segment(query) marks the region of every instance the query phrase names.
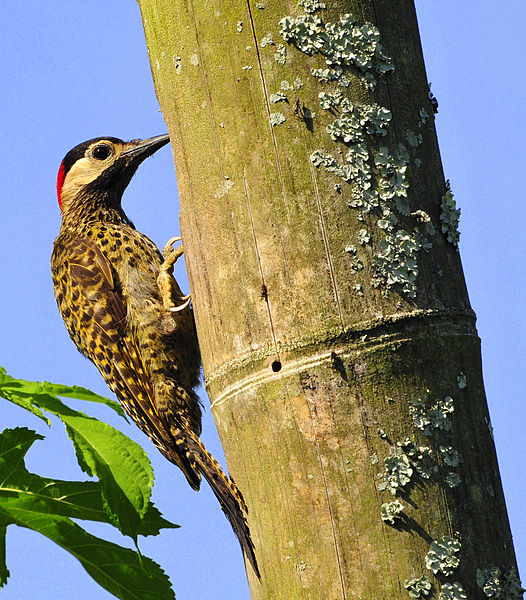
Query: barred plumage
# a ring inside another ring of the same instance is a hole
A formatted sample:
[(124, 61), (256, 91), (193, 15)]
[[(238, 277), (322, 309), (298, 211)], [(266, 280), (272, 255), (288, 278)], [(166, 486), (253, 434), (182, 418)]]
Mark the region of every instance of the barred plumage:
[(141, 161), (168, 142), (168, 135), (144, 141), (124, 142), (116, 138), (97, 138), (81, 144), (68, 153), (60, 167), (57, 187), (62, 213), (62, 227), (53, 247), (52, 272), (57, 302), (68, 331), (77, 348), (94, 363), (131, 418), (150, 438), (165, 457), (181, 468), (192, 488), (198, 490), (202, 475), (211, 486), (234, 530), (246, 556), (259, 576), (253, 545), (245, 516), (247, 507), (237, 487), (199, 440), (201, 429), (201, 409), (195, 392), (200, 376), (200, 357), (192, 312), (172, 274), (173, 264), (180, 254), (167, 244), (164, 259), (152, 241), (136, 230), (120, 206), (121, 195)]

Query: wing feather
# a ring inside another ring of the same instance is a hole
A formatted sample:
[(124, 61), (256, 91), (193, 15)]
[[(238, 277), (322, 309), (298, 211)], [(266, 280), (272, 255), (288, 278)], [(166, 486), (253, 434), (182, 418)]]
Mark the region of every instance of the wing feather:
[(70, 335), (80, 351), (96, 365), (108, 385), (115, 393), (125, 409), (140, 428), (159, 446), (171, 446), (171, 437), (164, 427), (155, 405), (152, 386), (136, 340), (126, 326), (126, 305), (119, 288), (117, 275), (100, 249), (90, 238), (68, 236), (67, 240), (61, 241), (59, 236), (55, 244), (52, 261), (57, 301)]

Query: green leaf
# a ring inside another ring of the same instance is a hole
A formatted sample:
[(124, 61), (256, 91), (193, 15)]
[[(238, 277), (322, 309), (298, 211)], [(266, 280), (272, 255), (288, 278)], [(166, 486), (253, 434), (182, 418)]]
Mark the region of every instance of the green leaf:
[[(110, 518), (104, 508), (101, 493), (102, 485), (98, 482), (67, 482), (40, 477), (27, 471), (24, 462), (24, 456), (35, 441), (44, 438), (35, 432), (25, 428), (5, 429), (0, 436), (0, 586), (5, 583), (9, 574), (5, 559), (5, 530), (8, 525), (15, 524), (34, 530), (46, 536), (74, 555), (96, 581), (114, 595), (125, 600), (166, 600), (175, 598), (169, 580), (157, 564), (133, 551), (98, 538), (86, 532), (69, 518), (87, 519), (95, 521), (110, 522)], [(162, 518), (153, 505), (149, 503), (145, 512), (145, 518), (140, 522), (138, 534), (157, 534), (161, 528), (175, 526)]]
[(154, 478), (151, 464), (143, 449), (120, 432), (105, 423), (79, 415), (62, 415), (61, 419), (65, 423), (68, 434), (74, 444), (79, 462), (87, 474), (98, 476), (102, 487), (102, 495), (105, 507), (112, 521), (124, 534), (133, 536), (141, 519), (147, 511)]
[(20, 392), (19, 387), (11, 377), (6, 374), (4, 369), (0, 366), (0, 396), (25, 409), (45, 421), (48, 426), (51, 424), (50, 420), (46, 418), (38, 406), (34, 405), (32, 397)]
[(24, 428), (17, 428), (13, 429), (5, 429), (0, 435), (0, 483), (3, 484), (8, 478), (10, 470), (18, 468), (20, 462), (23, 462), (26, 453), (35, 441), (45, 439), (43, 436), (34, 431)]
[[(22, 508), (26, 506), (32, 511), (37, 504), (45, 512), (72, 518), (102, 522), (113, 524), (105, 508), (102, 500), (100, 483), (87, 481), (66, 481), (46, 478), (24, 471), (16, 469), (16, 478), (7, 479), (0, 484), (0, 507), (6, 508), (13, 505)], [(162, 528), (176, 528), (180, 527), (163, 518), (158, 510), (153, 504), (149, 503), (146, 513), (138, 526), (137, 535), (158, 535)]]
[(141, 447), (112, 426), (87, 416), (68, 407), (54, 396), (42, 395), (35, 401), (45, 410), (58, 416), (66, 426), (66, 430), (74, 446), (79, 464), (88, 475), (98, 477), (102, 487), (104, 506), (113, 524), (119, 528), (122, 533), (134, 537), (140, 521), (147, 509), (154, 479), (153, 470), (146, 454)]
[[(69, 386), (44, 382), (32, 382), (13, 378), (6, 374), (4, 369), (0, 366), (0, 395), (18, 404), (44, 419), (42, 413), (38, 414), (31, 408), (33, 399), (42, 396), (49, 396), (54, 397), (59, 396), (99, 403), (107, 405), (121, 416), (126, 419), (126, 416), (120, 404), (114, 400), (101, 396), (85, 388), (77, 386)], [(28, 404), (28, 406), (22, 405), (21, 402)], [(33, 406), (37, 411), (39, 409)]]
[(118, 404), (82, 388), (64, 386), (48, 383), (31, 382), (13, 379), (3, 371), (0, 375), (0, 394), (44, 419), (49, 423), (41, 411), (51, 412), (61, 419), (74, 446), (79, 464), (88, 475), (98, 477), (101, 483), (104, 506), (113, 524), (124, 534), (136, 538), (140, 523), (148, 508), (154, 476), (148, 457), (141, 447), (111, 426), (72, 409), (62, 402), (58, 395), (87, 399), (92, 401), (116, 404), (122, 410)]
[[(46, 478), (33, 474), (18, 466), (11, 461), (7, 462), (0, 457), (0, 506), (6, 507), (14, 504), (20, 507), (28, 506), (31, 510), (36, 503), (42, 507), (43, 512), (80, 519), (103, 522), (113, 524), (104, 506), (101, 493), (101, 486), (100, 482), (80, 481), (68, 481)], [(138, 526), (136, 535), (158, 535), (161, 528), (175, 528), (179, 526), (165, 520), (150, 501), (145, 514)], [(0, 442), (7, 433), (14, 430), (6, 430), (0, 436)]]
[(103, 396), (97, 394), (88, 389), (78, 386), (68, 386), (46, 382), (42, 382), (42, 393), (52, 394), (58, 396), (76, 399), (104, 404), (110, 407), (122, 417), (127, 420), (126, 414), (118, 402)]
[(0, 516), (3, 511), (5, 518), (10, 518), (12, 523), (34, 530), (46, 536), (76, 557), (94, 580), (111, 593), (123, 600), (166, 600), (175, 598), (169, 579), (159, 565), (147, 557), (139, 556), (136, 552), (96, 537), (88, 533), (69, 519), (62, 517), (12, 509), (7, 513), (0, 509)]

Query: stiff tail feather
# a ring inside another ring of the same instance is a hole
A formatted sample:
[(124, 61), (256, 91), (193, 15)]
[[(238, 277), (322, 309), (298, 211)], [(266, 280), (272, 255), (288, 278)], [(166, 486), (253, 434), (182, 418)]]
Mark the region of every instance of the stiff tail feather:
[(254, 546), (245, 514), (249, 511), (242, 495), (232, 479), (226, 475), (217, 461), (206, 449), (199, 439), (192, 432), (177, 430), (171, 432), (177, 444), (177, 440), (183, 438), (186, 448), (186, 457), (195, 464), (191, 465), (201, 474), (208, 483), (218, 500), (238, 539), (244, 554), (250, 563), (257, 577), (261, 578), (255, 554)]

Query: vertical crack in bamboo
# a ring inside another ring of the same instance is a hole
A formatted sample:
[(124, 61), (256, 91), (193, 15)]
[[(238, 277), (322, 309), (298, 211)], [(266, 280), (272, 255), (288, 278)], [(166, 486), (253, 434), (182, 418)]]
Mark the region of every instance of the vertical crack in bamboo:
[[(363, 433), (363, 439), (366, 447), (370, 452), (371, 446), (368, 427), (366, 421), (366, 411), (363, 399), (363, 397), (357, 389), (356, 398), (359, 410), (359, 417)], [(360, 563), (360, 567), (364, 573), (365, 570), (362, 558), (363, 547), (360, 536), (357, 538), (358, 556)], [(376, 483), (374, 483), (374, 491), (375, 497), (378, 497)], [(356, 359), (361, 358), (361, 352), (356, 352)]]
[[(195, 29), (195, 38), (199, 60), (199, 65), (202, 76), (203, 85), (207, 101), (207, 106), (210, 119), (218, 163), (220, 176), (223, 182), (225, 179), (225, 172), (221, 152), (221, 146), (217, 134), (218, 130), (213, 110), (212, 97), (208, 81), (204, 57), (199, 38), (197, 21), (195, 13), (194, 3), (190, 1), (190, 9), (189, 14), (191, 14)], [(238, 256), (239, 254), (238, 242), (236, 238), (231, 206), (229, 200), (227, 191), (224, 198), (227, 218), (229, 222), (233, 246)], [(273, 325), (271, 319), (271, 328), (275, 346), (276, 342), (274, 335)]]
[(276, 137), (273, 127), (270, 123), (270, 116), (271, 112), (270, 101), (262, 64), (261, 59), (259, 44), (255, 30), (255, 26), (249, 0), (247, 0), (247, 7), (252, 34), (257, 57), (258, 68), (261, 80), (267, 113), (267, 117), (273, 144), (276, 162), (283, 200), (287, 216), (287, 222), (290, 222), (290, 217), (288, 205), (288, 201), (284, 182)]
[(335, 272), (329, 245), (326, 227), (322, 209), (322, 206), (317, 183), (316, 176), (312, 162), (308, 160), (312, 179), (318, 214), (319, 215), (320, 227), (327, 263), (335, 300), (337, 306), (338, 314), (342, 328), (344, 327), (344, 320), (337, 286)]
[[(395, 590), (395, 579), (399, 584), (400, 590), (403, 584), (393, 571), (397, 570), (393, 568), (393, 556), (390, 551), (392, 546), (389, 541), (387, 532), (385, 527), (381, 527), (381, 535), (386, 556), (388, 557), (389, 567), (389, 576), (391, 584), (391, 589)], [(374, 451), (369, 435), (368, 428), (364, 419), (364, 408), (362, 403), (361, 406), (361, 417), (360, 419), (364, 434), (364, 440), (369, 456), (371, 456)], [(373, 465), (369, 460), (371, 481), (373, 481), (373, 491), (377, 506), (381, 506), (382, 502), (376, 481), (377, 473), (377, 469), (375, 469)], [(393, 600), (397, 600), (396, 599), (393, 595)]]
[[(390, 89), (388, 77), (383, 77), (383, 83), (385, 84), (388, 98), (389, 100), (389, 109), (392, 115), (391, 122), (393, 129), (397, 146), (399, 145), (400, 141), (398, 133), (397, 123), (396, 118), (396, 111), (393, 110), (393, 102)], [(374, 0), (370, 0), (371, 7), (374, 18), (374, 23), (377, 28), (378, 26), (378, 20), (377, 13)], [(387, 55), (391, 57), (391, 54)]]
[(211, 129), (213, 133), (215, 146), (218, 158), (220, 173), (223, 178), (224, 176), (224, 172), (221, 154), (221, 150), (217, 134), (217, 127), (212, 108), (212, 101), (204, 61), (204, 56), (201, 47), (199, 37), (199, 31), (195, 14), (195, 10), (193, 2), (190, 3), (191, 9), (191, 13), (195, 29), (195, 36), (200, 69), (202, 75), (203, 85), (206, 94), (208, 111), (212, 125)]
[[(287, 401), (287, 405), (290, 409), (294, 424), (293, 430), (299, 450), (301, 454), (303, 465), (307, 464), (306, 459), (308, 452), (300, 431), (300, 424), (302, 420), (295, 407), (293, 400), (297, 393), (297, 390), (293, 388), (292, 394), (290, 391), (290, 380), (284, 385), (284, 391)], [(318, 535), (320, 535), (319, 530), (319, 525), (316, 519), (316, 512), (314, 504), (313, 502), (309, 507), (311, 516), (312, 514), (311, 522), (316, 525)], [(299, 577), (302, 587), (305, 585), (301, 570), (297, 570)], [(309, 400), (304, 396), (304, 401), (308, 404)], [(297, 548), (295, 545), (295, 550), (297, 553)]]
[[(199, 39), (197, 21), (195, 15), (195, 10), (193, 2), (190, 2), (191, 12), (196, 34), (195, 36), (201, 74), (202, 74), (203, 86), (206, 94), (208, 111), (212, 125), (211, 129), (213, 133), (214, 141), (214, 145), (216, 149), (220, 175), (223, 182), (225, 179), (225, 174), (221, 152), (221, 148), (217, 134), (217, 127), (212, 106), (212, 98), (208, 82), (206, 71), (204, 58)], [(233, 240), (234, 247), (238, 252), (238, 246), (235, 234), (235, 229), (232, 216), (232, 212), (227, 192), (225, 195), (225, 204), (227, 211), (227, 217), (230, 223), (230, 228)]]
[[(294, 504), (294, 499), (290, 497), (291, 488), (282, 484), (288, 480), (284, 463), (276, 456), (274, 463), (279, 473), (280, 484), (277, 489), (280, 494), (283, 501), (279, 506), (283, 506), (285, 517), (287, 521), (287, 526), (289, 537), (292, 537), (293, 545), (296, 552), (298, 540), (296, 534), (299, 530), (295, 518), (296, 512), (291, 509)], [(278, 442), (279, 438), (279, 434), (275, 430), (270, 414), (267, 414), (268, 428), (273, 440), (273, 447), (275, 450), (281, 447)], [(278, 533), (272, 536), (268, 543), (275, 544), (275, 541), (280, 539), (280, 536), (283, 536), (283, 530), (279, 530)], [(298, 571), (299, 578), (302, 588), (302, 597), (305, 583), (301, 571)], [(270, 519), (274, 531), (276, 519)], [(290, 398), (290, 396), (287, 391), (287, 398)], [(256, 523), (259, 525), (259, 521)]]
[(281, 358), (279, 352), (269, 300), (266, 291), (266, 286), (262, 263), (258, 245), (253, 216), (249, 195), (246, 173), (246, 169), (244, 166), (243, 171), (243, 182), (248, 214), (249, 218), (257, 262), (262, 284), (262, 290), (265, 290), (264, 297), (266, 304), (271, 332), (277, 360), (281, 363)]
[[(336, 562), (338, 569), (338, 574), (340, 582), (342, 595), (342, 600), (346, 600), (345, 584), (341, 559), (336, 532), (335, 522), (331, 505), (330, 498), (325, 471), (321, 454), (320, 445), (315, 433), (316, 433), (315, 420), (312, 415), (317, 416), (316, 406), (313, 404), (312, 413), (309, 406), (309, 413), (311, 417), (311, 421), (313, 432), (313, 436), (315, 440), (317, 457), (323, 481), (323, 487), (325, 494), (329, 516), (334, 547)], [(307, 399), (307, 404), (309, 405), (309, 401)]]
[[(249, 460), (243, 460), (237, 463), (236, 467), (243, 470), (243, 488), (244, 492), (243, 496), (249, 499), (253, 497), (254, 491), (254, 479), (251, 475), (249, 466), (250, 462)], [(259, 525), (261, 521), (258, 514), (254, 515), (254, 513), (260, 507), (256, 502), (256, 505), (252, 504), (250, 506), (247, 510), (247, 517), (250, 528), (253, 534), (257, 531), (259, 535), (256, 537), (254, 534), (253, 538), (256, 543), (261, 537)], [(248, 579), (249, 570), (254, 575), (252, 570), (247, 569), (248, 562), (244, 552), (243, 555), (243, 559), (245, 563), (245, 568)], [(243, 406), (243, 410), (246, 411), (247, 403), (246, 398), (242, 398), (241, 402)], [(256, 547), (256, 558), (257, 556), (257, 545)], [(236, 429), (239, 433), (239, 428)]]

